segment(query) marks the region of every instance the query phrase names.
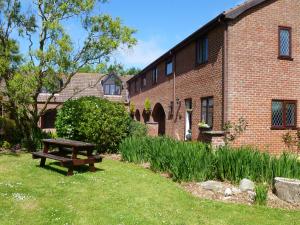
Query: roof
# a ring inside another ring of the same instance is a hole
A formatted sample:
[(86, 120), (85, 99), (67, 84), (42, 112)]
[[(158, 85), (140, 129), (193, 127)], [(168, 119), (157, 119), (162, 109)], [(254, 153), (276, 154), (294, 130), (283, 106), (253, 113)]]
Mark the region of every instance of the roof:
[[(62, 103), (70, 99), (77, 98), (85, 96), (94, 96), (108, 99), (114, 101), (125, 102), (127, 98), (126, 93), (126, 88), (123, 88), (121, 96), (104, 96), (103, 89), (101, 82), (112, 75), (105, 75), (97, 73), (76, 73), (72, 78), (70, 82), (64, 90), (60, 93), (55, 95), (51, 103)], [(46, 93), (41, 93), (38, 98), (38, 102), (41, 103), (45, 102), (50, 95)], [(127, 81), (132, 76), (119, 76), (115, 75), (122, 81), (123, 86), (125, 86)]]
[(258, 5), (267, 1), (269, 0), (248, 0), (243, 3), (235, 7), (224, 12), (225, 18), (230, 19), (235, 19), (242, 14), (248, 10)]
[(246, 0), (245, 2), (220, 14), (203, 26), (189, 36), (178, 44), (169, 50), (154, 61), (147, 66), (138, 74), (137, 74), (128, 80), (128, 81), (133, 79), (139, 76), (144, 73), (159, 62), (166, 59), (171, 56), (172, 56), (172, 54), (198, 38), (221, 23), (223, 21), (229, 20), (233, 20), (252, 8), (257, 6), (265, 2), (270, 1), (268, 0)]

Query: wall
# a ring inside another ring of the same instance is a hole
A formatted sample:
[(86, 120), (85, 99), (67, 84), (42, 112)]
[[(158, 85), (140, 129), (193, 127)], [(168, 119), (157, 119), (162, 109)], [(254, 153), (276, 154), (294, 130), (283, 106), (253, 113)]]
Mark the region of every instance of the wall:
[[(225, 109), (228, 120), (237, 121), (239, 117), (244, 117), (249, 123), (248, 129), (242, 137), (238, 139), (237, 144), (244, 144), (256, 146), (261, 149), (275, 153), (280, 153), (285, 147), (282, 141), (282, 135), (286, 133), (286, 130), (271, 130), (271, 103), (272, 99), (298, 100), (298, 112), (299, 114), (300, 85), (300, 1), (296, 0), (274, 0), (268, 2), (249, 11), (229, 25), (228, 30), (228, 83), (226, 83), (226, 97), (227, 106)], [(292, 53), (293, 61), (283, 60), (278, 60), (278, 26), (288, 26), (292, 27)], [(300, 121), (298, 116), (298, 126)]]

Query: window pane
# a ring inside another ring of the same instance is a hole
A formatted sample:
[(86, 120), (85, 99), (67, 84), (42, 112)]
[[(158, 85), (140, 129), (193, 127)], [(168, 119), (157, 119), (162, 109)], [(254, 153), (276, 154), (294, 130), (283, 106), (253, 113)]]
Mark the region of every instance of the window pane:
[(201, 115), (201, 122), (205, 122), (206, 124), (207, 116), (207, 107), (203, 106), (202, 106)]
[(207, 124), (211, 127), (213, 126), (213, 109), (211, 106), (208, 110), (207, 120)]
[(296, 105), (292, 103), (288, 103), (287, 105), (286, 103), (286, 126), (295, 126), (295, 119), (296, 109)]
[(172, 73), (173, 71), (173, 64), (174, 63), (170, 62), (168, 64), (167, 62), (166, 71), (167, 76), (168, 75)]
[(109, 95), (109, 85), (105, 85), (104, 88), (104, 93), (105, 95)]
[(120, 95), (121, 94), (121, 90), (120, 86), (116, 85), (115, 88), (115, 95)]
[(156, 67), (154, 70), (153, 68), (152, 75), (152, 80), (153, 84), (157, 83), (158, 71), (158, 70)]
[(273, 101), (272, 104), (272, 125), (275, 126), (283, 126), (283, 103), (279, 101)]
[(204, 50), (205, 54), (204, 58), (205, 62), (208, 61), (208, 38), (205, 38), (205, 42), (204, 40), (205, 44), (205, 52)]
[(198, 60), (197, 58), (199, 64), (200, 64), (204, 63), (208, 61), (208, 38), (205, 38), (200, 40), (199, 39), (197, 52), (198, 58)]
[(280, 31), (280, 55), (283, 56), (290, 56), (290, 34), (289, 30), (283, 29), (281, 30)]
[(115, 85), (110, 85), (110, 95), (114, 95), (115, 91)]

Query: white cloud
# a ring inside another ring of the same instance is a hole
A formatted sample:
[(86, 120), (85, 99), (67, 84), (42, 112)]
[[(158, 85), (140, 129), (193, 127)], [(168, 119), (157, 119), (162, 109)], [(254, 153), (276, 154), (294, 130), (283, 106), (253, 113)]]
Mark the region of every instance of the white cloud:
[(114, 57), (117, 62), (121, 62), (123, 64), (127, 67), (133, 66), (142, 68), (146, 66), (152, 62), (156, 59), (166, 51), (162, 46), (162, 44), (159, 38), (151, 38), (147, 40), (138, 40), (138, 41), (137, 45), (130, 49), (126, 49), (122, 48), (116, 53), (115, 57)]

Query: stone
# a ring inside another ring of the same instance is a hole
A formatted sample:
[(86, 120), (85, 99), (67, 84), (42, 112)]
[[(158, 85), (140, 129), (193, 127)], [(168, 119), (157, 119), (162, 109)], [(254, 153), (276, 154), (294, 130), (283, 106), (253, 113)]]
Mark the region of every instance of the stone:
[(254, 191), (247, 191), (248, 195), (250, 200), (253, 201), (255, 200), (256, 194)]
[(278, 198), (284, 201), (294, 204), (299, 204), (300, 202), (300, 180), (284, 178), (276, 177), (274, 180), (274, 191)]
[(229, 197), (233, 195), (233, 193), (231, 189), (230, 188), (226, 188), (226, 189), (224, 193), (225, 197)]
[(255, 185), (253, 184), (255, 183), (248, 179), (242, 179), (240, 183), (239, 188), (242, 192), (250, 191), (254, 191)]
[(241, 190), (239, 188), (233, 187), (232, 190), (233, 194), (236, 195), (241, 193)]
[(223, 193), (223, 192), (225, 188), (223, 183), (222, 182), (214, 181), (208, 181), (200, 183), (200, 185), (203, 189), (210, 190), (214, 192), (218, 192)]

